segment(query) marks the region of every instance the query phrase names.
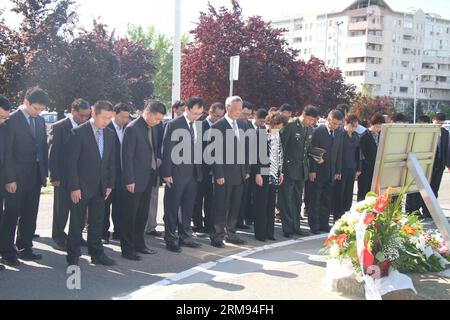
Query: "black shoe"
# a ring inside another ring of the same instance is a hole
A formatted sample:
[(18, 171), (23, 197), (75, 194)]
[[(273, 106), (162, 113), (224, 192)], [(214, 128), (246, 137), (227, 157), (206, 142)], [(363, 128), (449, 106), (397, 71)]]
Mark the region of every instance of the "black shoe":
[(18, 256), (12, 256), (8, 257), (2, 257), (4, 258), (0, 259), (0, 263), (3, 263), (1, 264), (6, 265), (12, 267), (16, 267), (20, 265), (21, 264), (17, 257)]
[(194, 226), (193, 228), (192, 226), (192, 231), (196, 233), (206, 233), (206, 231), (204, 227), (200, 227)]
[(34, 233), (33, 238), (40, 238), (40, 235), (39, 234), (35, 234)]
[(79, 264), (79, 258), (77, 257), (66, 257), (66, 260), (69, 266), (78, 266)]
[(251, 227), (247, 225), (243, 224), (239, 224), (241, 225), (237, 225), (236, 228), (239, 229), (243, 230), (247, 230), (251, 229)]
[(110, 244), (110, 240), (108, 239), (102, 239), (103, 244), (105, 245), (109, 245)]
[(289, 233), (283, 233), (284, 237), (287, 238), (292, 238), (293, 235)]
[(242, 245), (247, 243), (246, 241), (239, 238), (229, 239), (228, 237), (225, 241), (228, 243), (230, 243), (238, 245)]
[(86, 240), (82, 239), (81, 244), (80, 243), (81, 247), (88, 247), (88, 244)]
[(316, 235), (321, 234), (321, 231), (316, 229), (312, 229), (311, 232), (311, 233)]
[(116, 262), (104, 254), (97, 256), (92, 256), (91, 259), (91, 263), (95, 265), (113, 266), (116, 265)]
[(150, 235), (156, 237), (161, 237), (163, 236), (163, 232), (155, 230), (154, 231), (148, 232), (147, 235)]
[(327, 233), (329, 233), (331, 229), (330, 227), (323, 227), (319, 229), (321, 231)]
[(167, 250), (172, 251), (170, 252), (178, 253), (182, 252), (182, 250), (179, 245), (172, 243), (166, 243), (166, 246)]
[(268, 236), (267, 239), (273, 241), (277, 241), (275, 240), (277, 239), (272, 236)]
[(24, 249), (20, 251), (18, 251), (18, 258), (22, 260), (29, 261), (33, 261), (42, 260), (42, 255), (33, 253), (32, 249)]
[(192, 248), (200, 248), (202, 245), (199, 243), (192, 241), (185, 242), (185, 241), (180, 240), (179, 242), (179, 246), (182, 246)]
[(268, 240), (264, 239), (255, 237), (256, 240), (261, 242), (265, 242)]
[(0, 272), (7, 270), (6, 269), (6, 267), (5, 266), (0, 264)]
[(212, 241), (211, 244), (213, 247), (220, 248), (225, 248), (225, 243), (224, 245), (223, 241)]
[(128, 260), (135, 261), (141, 261), (142, 259), (142, 257), (136, 254), (122, 254), (122, 257)]
[(140, 253), (146, 255), (153, 255), (158, 253), (156, 252), (158, 251), (147, 248), (142, 248), (135, 251), (138, 253)]
[(301, 236), (310, 236), (310, 232), (305, 231), (301, 230), (297, 231), (296, 230), (295, 234)]

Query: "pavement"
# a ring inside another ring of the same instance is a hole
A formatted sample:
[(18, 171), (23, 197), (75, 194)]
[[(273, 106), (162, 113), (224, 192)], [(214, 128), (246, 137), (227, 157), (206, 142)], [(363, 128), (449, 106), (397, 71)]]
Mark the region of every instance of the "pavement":
[[(117, 266), (112, 267), (94, 266), (89, 263), (88, 255), (81, 257), (79, 279), (67, 273), (67, 266), (64, 252), (55, 250), (51, 239), (52, 205), (52, 195), (43, 195), (41, 202), (36, 232), (42, 236), (34, 241), (36, 252), (44, 254), (44, 260), (37, 262), (25, 262), (17, 269), (8, 267), (6, 271), (0, 273), (0, 300), (109, 300), (113, 299), (158, 300), (337, 300), (357, 300), (363, 297), (341, 294), (330, 291), (324, 284), (326, 268), (325, 257), (319, 253), (326, 235), (289, 239), (283, 238), (280, 224), (276, 226), (276, 240), (264, 243), (255, 240), (252, 232), (240, 232), (242, 238), (248, 241), (247, 245), (240, 246), (228, 244), (223, 250), (211, 247), (208, 238), (196, 238), (203, 246), (199, 249), (184, 248), (180, 255), (166, 251), (163, 239), (146, 236), (147, 245), (159, 252), (155, 255), (145, 257), (140, 263), (121, 259), (119, 242), (113, 242), (105, 247), (106, 253), (118, 262)], [(418, 282), (424, 282), (424, 289), (434, 293), (435, 297), (442, 299), (450, 298), (450, 283), (446, 280), (419, 278)], [(446, 172), (443, 179), (439, 200), (446, 215), (450, 217), (450, 173)], [(159, 230), (163, 231), (162, 216), (162, 205), (160, 205), (158, 215)], [(301, 222), (306, 229), (305, 220)], [(87, 255), (87, 248), (82, 252)]]

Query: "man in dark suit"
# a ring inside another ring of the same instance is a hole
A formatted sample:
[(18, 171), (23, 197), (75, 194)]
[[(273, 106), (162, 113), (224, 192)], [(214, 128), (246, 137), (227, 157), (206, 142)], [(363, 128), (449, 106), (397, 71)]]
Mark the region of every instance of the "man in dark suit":
[(105, 213), (103, 233), (102, 237), (105, 243), (109, 243), (110, 235), (109, 228), (110, 230), (110, 218), (112, 212), (112, 219), (114, 227), (114, 231), (112, 236), (113, 240), (120, 240), (120, 220), (123, 215), (123, 211), (125, 207), (124, 196), (125, 190), (122, 184), (121, 148), (123, 140), (125, 128), (130, 121), (130, 117), (131, 107), (124, 103), (120, 103), (114, 106), (113, 118), (108, 127), (114, 132), (115, 154), (115, 185), (113, 190), (105, 202)]
[[(202, 116), (204, 103), (202, 99), (197, 97), (189, 98), (185, 113), (167, 124), (164, 136), (163, 145), (163, 155), (161, 169), (161, 175), (166, 185), (164, 200), (164, 209), (165, 239), (167, 250), (174, 252), (181, 252), (180, 246), (186, 246), (192, 248), (197, 248), (201, 245), (193, 241), (190, 224), (192, 219), (198, 184), (202, 179), (201, 153), (203, 140), (199, 125), (202, 123), (196, 121)], [(175, 148), (181, 148), (181, 152), (177, 154), (172, 154)], [(200, 154), (195, 158), (196, 152)], [(178, 159), (174, 156), (179, 155)]]
[(301, 116), (290, 123), (280, 131), (281, 142), (283, 146), (284, 158), (284, 164), (283, 168), (284, 174), (284, 182), (280, 187), (278, 203), (280, 211), (284, 236), (287, 238), (291, 238), (293, 234), (304, 235), (308, 234), (300, 229), (300, 211), (304, 187), (309, 174), (308, 153), (312, 138), (313, 131), (312, 126), (317, 120), (320, 115), (316, 107), (306, 105)]
[[(18, 257), (23, 260), (42, 260), (42, 255), (34, 253), (32, 249), (33, 245), (32, 241), (36, 228), (36, 223), (39, 205), (41, 187), (45, 186), (48, 173), (48, 148), (45, 121), (39, 115), (49, 104), (49, 99), (46, 93), (37, 86), (27, 91), (22, 106), (12, 114), (7, 122), (7, 126), (4, 168), (6, 189), (5, 204), (5, 212), (1, 222), (0, 231), (0, 251), (3, 257), (3, 263), (8, 265), (15, 266), (19, 265)], [(18, 254), (14, 246), (14, 239), (19, 218), (16, 243)]]
[(311, 158), (310, 163), (311, 168), (309, 176), (310, 186), (310, 199), (311, 203), (308, 207), (308, 220), (312, 233), (330, 232), (329, 219), (331, 212), (333, 190), (333, 186), (336, 181), (341, 179), (343, 132), (339, 127), (341, 126), (344, 116), (339, 110), (334, 110), (329, 113), (326, 124), (320, 126), (314, 130), (311, 146), (311, 148), (320, 148), (325, 150), (324, 161), (320, 163)]
[(127, 210), (123, 210), (123, 215), (121, 221), (121, 244), (122, 256), (126, 259), (136, 261), (142, 260), (138, 253), (145, 254), (154, 254), (157, 252), (146, 247), (144, 236), (149, 210), (151, 191), (156, 186), (157, 176), (157, 146), (156, 127), (161, 121), (166, 113), (166, 108), (161, 102), (154, 100), (150, 100), (146, 106), (142, 116), (130, 123), (126, 128), (122, 145), (122, 176), (123, 184), (126, 189), (125, 196), (125, 201)]
[[(4, 169), (5, 149), (6, 127), (5, 122), (9, 117), (10, 111), (12, 106), (7, 98), (3, 96), (0, 96), (0, 222), (1, 224), (1, 219), (3, 215), (4, 203), (4, 180), (3, 173)], [(5, 267), (0, 264), (0, 271), (4, 271)]]
[(146, 227), (146, 234), (155, 237), (160, 237), (164, 234), (160, 231), (156, 230), (158, 225), (157, 220), (158, 210), (159, 196), (159, 192), (161, 184), (161, 178), (159, 173), (159, 169), (162, 161), (162, 145), (166, 123), (162, 121), (152, 130), (156, 134), (157, 148), (157, 180), (156, 185), (152, 188), (149, 208), (149, 212), (148, 219)]
[(88, 209), (88, 252), (91, 257), (92, 264), (112, 266), (116, 262), (105, 255), (101, 237), (103, 227), (105, 199), (110, 195), (115, 185), (115, 154), (114, 133), (107, 127), (111, 121), (113, 114), (113, 105), (107, 101), (99, 101), (92, 107), (91, 120), (72, 130), (71, 136), (67, 145), (67, 150), (70, 150), (68, 157), (68, 189), (71, 195), (70, 222), (67, 244), (67, 261), (69, 265), (78, 265), (78, 261), (81, 254), (82, 231), (85, 224), (84, 218)]
[(49, 170), (51, 183), (54, 188), (53, 216), (52, 233), (52, 238), (59, 250), (65, 250), (67, 246), (67, 235), (64, 230), (68, 221), (70, 208), (70, 193), (67, 188), (67, 155), (71, 152), (67, 148), (67, 143), (71, 135), (71, 130), (86, 122), (89, 119), (91, 111), (89, 103), (82, 99), (75, 99), (71, 106), (71, 114), (65, 119), (59, 121), (52, 125), (49, 137)]
[[(246, 242), (238, 237), (236, 233), (236, 228), (245, 181), (249, 179), (250, 175), (250, 166), (246, 163), (248, 147), (245, 134), (248, 124), (240, 119), (243, 103), (240, 97), (235, 96), (227, 99), (225, 104), (227, 113), (224, 117), (212, 126), (210, 136), (210, 143), (205, 152), (208, 153), (208, 148), (224, 148), (216, 151), (212, 164), (214, 180), (214, 194), (213, 229), (211, 235), (211, 243), (213, 247), (224, 248), (223, 240), (236, 244), (245, 244)], [(222, 143), (218, 143), (216, 140), (222, 138)], [(230, 156), (234, 154), (234, 159)]]
[[(203, 162), (202, 166), (203, 178), (201, 183), (199, 183), (196, 200), (194, 208), (193, 223), (194, 224), (193, 231), (197, 233), (197, 235), (209, 234), (211, 232), (212, 226), (211, 222), (213, 189), (212, 167)], [(202, 123), (202, 133), (205, 134), (211, 127), (211, 126), (225, 116), (225, 107), (223, 103), (218, 102), (211, 105), (209, 109), (209, 115)], [(207, 142), (203, 141), (203, 150), (207, 147)]]

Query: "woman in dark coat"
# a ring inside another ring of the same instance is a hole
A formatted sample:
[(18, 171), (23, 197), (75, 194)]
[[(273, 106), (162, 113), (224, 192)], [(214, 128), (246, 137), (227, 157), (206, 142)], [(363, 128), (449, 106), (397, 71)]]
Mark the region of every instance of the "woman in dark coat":
[(360, 149), (360, 138), (356, 130), (358, 128), (359, 122), (357, 115), (350, 115), (345, 118), (344, 127), (343, 146), (342, 173), (341, 180), (335, 185), (337, 197), (336, 210), (334, 216), (334, 220), (335, 222), (341, 218), (344, 213), (349, 211), (352, 205), (355, 180), (360, 176), (361, 172)]

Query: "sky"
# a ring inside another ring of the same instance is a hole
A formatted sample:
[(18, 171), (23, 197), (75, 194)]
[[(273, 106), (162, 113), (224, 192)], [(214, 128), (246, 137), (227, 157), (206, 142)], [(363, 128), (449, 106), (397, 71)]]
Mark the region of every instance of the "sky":
[[(94, 18), (108, 25), (111, 30), (115, 29), (117, 35), (122, 36), (126, 34), (127, 24), (141, 25), (145, 27), (154, 25), (157, 30), (168, 35), (173, 35), (174, 0), (76, 0), (80, 24), (86, 28), (90, 28)], [(268, 20), (304, 13), (320, 13), (344, 10), (354, 0), (278, 0), (274, 1), (260, 0), (239, 0), (245, 16), (259, 15)], [(415, 9), (420, 9), (430, 13), (438, 13), (444, 18), (450, 19), (450, 0), (386, 0), (392, 9), (397, 11), (408, 12)], [(208, 0), (181, 0), (182, 32), (187, 33), (194, 28), (200, 11), (206, 11)], [(216, 7), (225, 6), (230, 7), (231, 0), (209, 0)], [(7, 21), (13, 23), (15, 19), (12, 14), (7, 14)], [(0, 0), (0, 9), (7, 8), (5, 0)]]

